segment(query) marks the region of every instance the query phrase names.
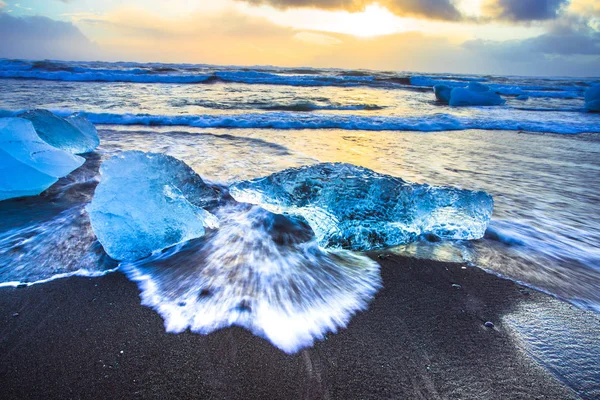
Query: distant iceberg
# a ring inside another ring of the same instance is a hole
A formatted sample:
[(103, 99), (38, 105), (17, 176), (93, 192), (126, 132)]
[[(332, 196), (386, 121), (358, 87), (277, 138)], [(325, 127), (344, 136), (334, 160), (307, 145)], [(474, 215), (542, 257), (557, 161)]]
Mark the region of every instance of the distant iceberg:
[(477, 82), (470, 82), (468, 87), (460, 87), (450, 88), (449, 86), (441, 84), (434, 86), (434, 92), (438, 100), (455, 107), (466, 106), (492, 106), (501, 105), (506, 102), (503, 98), (493, 91), (487, 86)]
[(38, 136), (31, 122), (21, 118), (0, 118), (0, 200), (26, 196), (38, 195), (56, 182), (60, 178), (65, 176), (82, 165), (85, 159), (49, 145)]
[(585, 96), (585, 106), (587, 110), (593, 111), (600, 112), (600, 85), (596, 85), (591, 87), (586, 91)]
[(147, 256), (154, 252), (184, 241), (203, 236), (207, 227), (213, 228), (218, 225), (216, 218), (203, 208), (212, 204), (220, 198), (220, 193), (215, 189), (205, 184), (195, 172), (183, 162), (167, 155), (134, 151), (127, 151), (111, 158), (103, 163), (100, 170), (102, 176), (91, 203), (87, 208), (93, 230), (107, 253), (112, 258), (118, 260), (136, 260)]
[(494, 92), (488, 87), (476, 82), (471, 82), (467, 88), (453, 88), (450, 98), (449, 104), (454, 107), (475, 106), (499, 106), (507, 102), (495, 92)]
[(85, 117), (75, 114), (65, 119), (55, 115), (51, 111), (38, 109), (25, 112), (18, 115), (20, 117), (31, 121), (39, 137), (47, 143), (59, 149), (75, 154), (81, 154), (93, 151), (99, 144), (99, 139), (95, 127)]
[(448, 104), (450, 100), (452, 89), (452, 88), (446, 85), (442, 84), (439, 84), (434, 86), (434, 92), (436, 96), (437, 100), (445, 103)]
[(493, 212), (493, 201), (491, 196), (483, 192), (477, 192), (447, 187), (434, 187), (426, 185), (408, 183), (397, 177), (380, 174), (365, 168), (341, 163), (326, 163), (285, 170), (263, 178), (235, 183), (230, 186), (230, 193), (237, 201), (257, 204), (273, 212), (284, 213), (304, 218), (314, 231), (322, 246), (360, 250), (368, 250), (407, 243), (429, 234), (443, 239), (477, 239), (483, 236)]

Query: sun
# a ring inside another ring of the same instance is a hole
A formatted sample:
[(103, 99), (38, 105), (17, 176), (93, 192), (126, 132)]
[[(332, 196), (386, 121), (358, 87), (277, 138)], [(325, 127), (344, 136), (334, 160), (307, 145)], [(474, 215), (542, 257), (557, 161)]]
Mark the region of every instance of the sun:
[(300, 30), (305, 30), (348, 34), (360, 37), (370, 37), (391, 34), (411, 30), (417, 27), (418, 23), (410, 18), (402, 18), (395, 15), (386, 8), (375, 3), (366, 7), (362, 12), (332, 11), (313, 9), (298, 9), (280, 10), (269, 7), (244, 7), (244, 12), (251, 15), (263, 17), (276, 24)]
[(395, 33), (407, 29), (402, 24), (403, 19), (393, 14), (386, 8), (382, 7), (377, 4), (373, 4), (366, 7), (364, 11), (356, 13), (342, 12), (331, 12), (332, 18), (329, 23), (325, 23), (317, 28), (323, 30), (354, 35), (360, 37), (367, 37), (383, 35)]

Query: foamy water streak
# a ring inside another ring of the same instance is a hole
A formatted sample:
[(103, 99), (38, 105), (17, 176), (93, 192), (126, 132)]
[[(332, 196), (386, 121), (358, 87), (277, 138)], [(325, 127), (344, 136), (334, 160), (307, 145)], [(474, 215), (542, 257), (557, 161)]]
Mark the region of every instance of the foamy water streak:
[(600, 254), (593, 241), (587, 244), (581, 241), (582, 233), (566, 226), (561, 226), (567, 239), (548, 232), (541, 231), (531, 226), (521, 223), (498, 220), (492, 220), (486, 232), (484, 239), (480, 241), (448, 241), (434, 242), (420, 241), (396, 247), (392, 251), (405, 256), (449, 262), (465, 263), (482, 268), (488, 272), (517, 282), (567, 301), (584, 309), (600, 313), (600, 293), (598, 289)]
[(88, 276), (99, 276), (115, 268), (116, 264), (107, 258), (91, 228), (87, 215), (80, 205), (62, 212), (51, 219), (35, 224), (28, 225), (0, 233), (0, 286), (15, 286), (20, 284), (41, 283), (57, 278), (75, 275)]
[(378, 265), (368, 258), (346, 251), (326, 251), (319, 248), (310, 229), (305, 224), (254, 206), (239, 204), (225, 207), (216, 213), (220, 220), (220, 229), (209, 234), (204, 238), (192, 241), (141, 261), (122, 265), (122, 270), (139, 285), (143, 304), (154, 309), (164, 318), (167, 331), (177, 333), (189, 329), (194, 332), (205, 334), (233, 325), (241, 326), (266, 339), (285, 352), (292, 353), (345, 326), (356, 312), (364, 309), (381, 285)]
[(49, 189), (38, 196), (0, 201), (0, 286), (17, 286), (23, 284), (41, 283), (68, 276), (99, 276), (112, 271), (117, 267), (117, 263), (107, 257), (91, 227), (89, 219), (84, 207), (91, 198), (97, 182), (98, 168), (101, 160), (98, 154), (93, 153), (85, 155), (86, 163), (66, 177), (61, 179)]

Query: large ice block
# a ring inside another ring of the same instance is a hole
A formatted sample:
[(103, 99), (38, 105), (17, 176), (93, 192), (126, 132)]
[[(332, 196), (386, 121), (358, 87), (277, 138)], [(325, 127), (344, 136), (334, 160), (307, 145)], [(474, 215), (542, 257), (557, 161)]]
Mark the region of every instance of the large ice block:
[(31, 122), (21, 118), (0, 118), (0, 200), (18, 197), (38, 195), (56, 182), (58, 178), (63, 177), (79, 167), (85, 162), (84, 158), (73, 155), (49, 145), (38, 136)]
[(94, 231), (108, 255), (117, 260), (136, 260), (183, 241), (203, 236), (207, 227), (215, 227), (218, 223), (215, 217), (203, 208), (217, 201), (220, 195), (217, 190), (205, 184), (199, 175), (183, 162), (167, 155), (132, 151), (128, 151), (115, 156), (103, 163), (100, 170), (102, 176), (91, 203), (87, 208)]
[(235, 183), (230, 186), (230, 193), (238, 201), (261, 205), (270, 211), (303, 217), (314, 231), (321, 245), (328, 247), (338, 247), (359, 250), (368, 250), (411, 242), (424, 235), (430, 235), (445, 239), (477, 239), (483, 236), (493, 211), (493, 198), (485, 193), (446, 187), (437, 187), (421, 184), (412, 184), (396, 177), (380, 174), (365, 168), (343, 163), (325, 163), (285, 170), (263, 178)]

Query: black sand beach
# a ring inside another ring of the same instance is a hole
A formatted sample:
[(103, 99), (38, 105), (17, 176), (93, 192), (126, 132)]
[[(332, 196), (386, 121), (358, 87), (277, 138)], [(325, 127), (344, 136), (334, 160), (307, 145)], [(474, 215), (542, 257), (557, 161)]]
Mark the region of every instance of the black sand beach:
[[(68, 278), (30, 287), (0, 289), (0, 379), (3, 399), (56, 398), (91, 398), (297, 399), (569, 399), (578, 397), (522, 351), (499, 317), (523, 302), (530, 302), (547, 296), (477, 269), (461, 265), (388, 256), (381, 259), (373, 255), (382, 265), (383, 288), (366, 311), (355, 316), (347, 328), (294, 355), (286, 355), (266, 341), (240, 328), (228, 328), (206, 336), (188, 333), (177, 335), (165, 333), (161, 317), (151, 309), (141, 306), (136, 285), (119, 272), (99, 278)], [(492, 329), (484, 325), (487, 320), (496, 324)]]

